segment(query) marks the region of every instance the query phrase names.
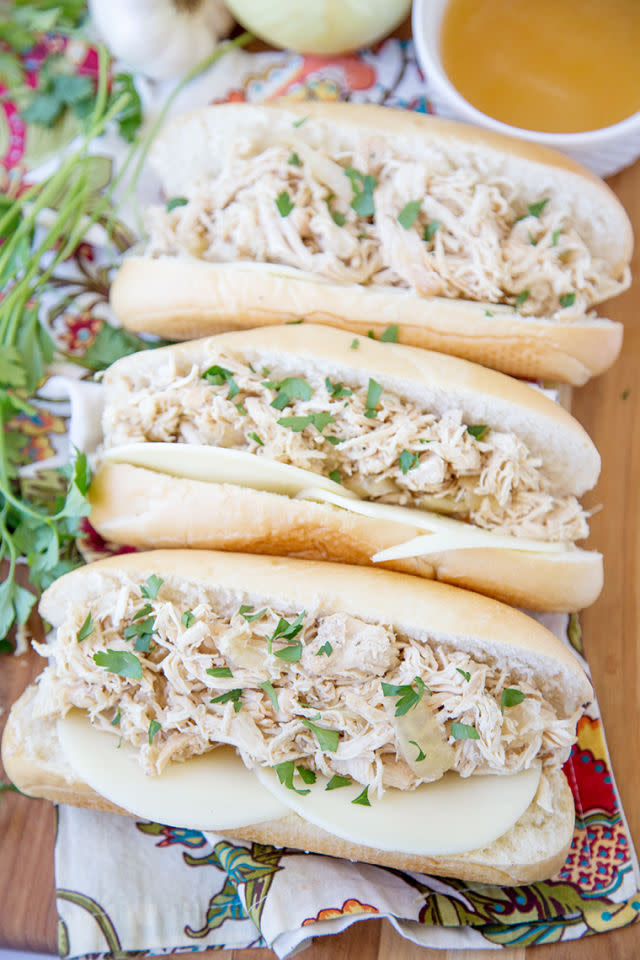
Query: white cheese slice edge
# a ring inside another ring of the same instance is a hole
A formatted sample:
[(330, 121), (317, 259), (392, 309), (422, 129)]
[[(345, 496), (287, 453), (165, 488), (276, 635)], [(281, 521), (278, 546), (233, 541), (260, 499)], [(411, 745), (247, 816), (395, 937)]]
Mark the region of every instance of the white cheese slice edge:
[(137, 749), (123, 741), (118, 749), (119, 735), (97, 729), (83, 711), (73, 710), (58, 720), (58, 736), (66, 759), (77, 775), (100, 795), (135, 816), (183, 828), (201, 830), (242, 828), (251, 824), (279, 818), (286, 815), (288, 810), (274, 794), (261, 786), (252, 771), (246, 768), (234, 749), (225, 745), (182, 762), (169, 764), (159, 776), (146, 776), (137, 759)]
[(282, 785), (272, 768), (256, 768), (257, 779), (280, 801), (307, 821), (339, 838), (380, 850), (427, 856), (441, 856), (459, 854), (486, 847), (507, 832), (529, 807), (536, 794), (542, 769), (537, 765), (513, 775), (473, 775), (465, 779), (451, 771), (435, 782), (421, 785), (414, 791), (387, 789), (381, 798), (369, 797), (370, 806), (357, 805), (352, 802), (363, 789), (361, 783), (326, 791), (327, 778), (318, 776), (314, 785), (299, 784), (300, 789), (309, 787), (310, 794), (302, 796)]

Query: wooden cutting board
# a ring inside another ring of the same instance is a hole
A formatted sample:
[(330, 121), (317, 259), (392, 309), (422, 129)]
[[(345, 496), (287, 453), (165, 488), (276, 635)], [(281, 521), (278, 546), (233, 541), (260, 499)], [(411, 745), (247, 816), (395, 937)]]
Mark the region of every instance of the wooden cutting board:
[[(633, 261), (634, 287), (600, 312), (625, 324), (625, 340), (622, 356), (611, 371), (574, 393), (573, 412), (593, 438), (603, 458), (603, 472), (596, 492), (584, 501), (590, 506), (605, 505), (592, 519), (589, 545), (605, 553), (605, 590), (596, 605), (582, 615), (583, 637), (604, 721), (614, 769), (632, 837), (640, 845), (640, 773), (638, 732), (640, 728), (640, 654), (638, 641), (640, 622), (640, 260), (637, 251)], [(0, 947), (56, 953), (56, 916), (53, 873), (55, 818), (51, 804), (6, 793), (0, 800)], [(504, 960), (627, 960), (640, 956), (640, 925), (566, 944), (498, 951), (440, 951), (424, 949), (405, 941), (384, 921), (359, 922), (338, 936), (318, 940), (304, 954), (306, 960), (390, 960), (486, 960), (498, 956)], [(5, 711), (40, 669), (42, 661), (32, 652), (20, 658), (0, 658), (0, 704)], [(631, 217), (636, 235), (640, 238), (640, 162), (609, 180)], [(266, 949), (199, 953), (213, 960), (267, 960), (275, 955)]]

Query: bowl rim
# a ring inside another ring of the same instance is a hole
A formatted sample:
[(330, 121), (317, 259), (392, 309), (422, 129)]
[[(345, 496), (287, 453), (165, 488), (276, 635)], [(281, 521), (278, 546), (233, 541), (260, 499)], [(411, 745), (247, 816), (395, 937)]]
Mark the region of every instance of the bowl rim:
[(412, 10), (412, 34), (419, 65), (427, 79), (431, 81), (447, 106), (456, 110), (465, 120), (498, 133), (529, 140), (551, 147), (562, 148), (574, 148), (600, 146), (640, 128), (640, 111), (633, 114), (614, 124), (592, 130), (573, 132), (548, 132), (514, 126), (494, 118), (477, 108), (461, 95), (444, 70), (440, 57), (434, 58), (426, 41), (424, 25), (427, 18), (432, 19), (439, 11), (438, 27), (448, 0), (443, 0), (442, 4), (435, 4), (430, 0), (414, 0)]

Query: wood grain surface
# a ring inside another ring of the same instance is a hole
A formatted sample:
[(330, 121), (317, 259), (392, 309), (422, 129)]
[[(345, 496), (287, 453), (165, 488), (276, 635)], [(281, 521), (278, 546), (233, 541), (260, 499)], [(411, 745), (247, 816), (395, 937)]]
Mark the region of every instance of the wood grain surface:
[[(603, 469), (598, 488), (586, 503), (604, 508), (592, 518), (590, 545), (605, 553), (605, 590), (596, 605), (582, 615), (583, 637), (602, 714), (617, 781), (633, 839), (640, 844), (640, 773), (638, 732), (640, 728), (640, 660), (638, 649), (640, 590), (640, 257), (637, 251), (633, 259), (634, 287), (600, 311), (625, 325), (625, 339), (622, 356), (611, 371), (574, 393), (573, 412), (591, 434), (602, 455)], [(19, 947), (26, 950), (56, 952), (56, 916), (53, 883), (54, 808), (48, 803), (6, 793), (0, 800), (0, 947)], [(489, 951), (439, 951), (420, 948), (402, 939), (385, 921), (369, 920), (358, 922), (339, 936), (317, 939), (304, 955), (307, 960), (388, 960), (486, 960), (498, 956), (504, 960), (624, 960), (640, 957), (640, 924), (571, 943), (524, 949)], [(41, 660), (31, 653), (20, 658), (0, 659), (0, 705), (6, 710), (40, 668)], [(640, 238), (640, 162), (608, 181), (625, 205)], [(267, 960), (275, 955), (269, 950), (209, 951), (198, 956), (218, 960)]]

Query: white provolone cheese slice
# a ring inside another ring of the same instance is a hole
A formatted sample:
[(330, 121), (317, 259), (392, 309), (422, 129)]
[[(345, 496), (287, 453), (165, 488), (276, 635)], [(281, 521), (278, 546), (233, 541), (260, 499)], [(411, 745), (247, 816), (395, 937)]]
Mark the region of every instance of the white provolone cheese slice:
[(171, 764), (158, 776), (148, 777), (139, 765), (135, 748), (123, 742), (118, 748), (119, 736), (102, 731), (93, 726), (84, 712), (73, 710), (58, 721), (58, 736), (66, 759), (78, 776), (100, 795), (135, 816), (171, 825), (197, 830), (240, 828), (254, 823), (278, 818), (287, 814), (287, 809), (274, 794), (263, 787), (252, 772), (245, 767), (233, 748), (224, 746), (180, 763)]
[(157, 471), (177, 477), (201, 481), (232, 484), (294, 497), (302, 490), (312, 486), (330, 493), (338, 493), (345, 499), (357, 499), (357, 495), (347, 490), (328, 478), (294, 466), (267, 459), (245, 451), (202, 445), (146, 442), (140, 442), (111, 448), (103, 454), (104, 461), (124, 463)]
[(429, 856), (453, 855), (485, 847), (507, 832), (530, 805), (536, 793), (541, 773), (538, 765), (515, 775), (462, 777), (450, 772), (436, 782), (422, 785), (412, 792), (389, 788), (380, 799), (370, 798), (370, 807), (352, 803), (362, 790), (361, 784), (326, 791), (327, 778), (319, 777), (307, 796), (301, 796), (280, 783), (275, 772), (269, 768), (256, 768), (257, 779), (280, 801), (311, 823), (342, 839), (382, 850)]
[(471, 549), (475, 548), (516, 550), (526, 552), (561, 553), (568, 549), (564, 543), (534, 540), (498, 534), (440, 514), (394, 505), (384, 504), (347, 498), (343, 487), (336, 493), (318, 485), (301, 491), (298, 498), (327, 503), (370, 518), (401, 523), (416, 529), (429, 531), (429, 535), (421, 535), (377, 553), (371, 558), (375, 562), (383, 562), (388, 560), (425, 555), (452, 549)]

